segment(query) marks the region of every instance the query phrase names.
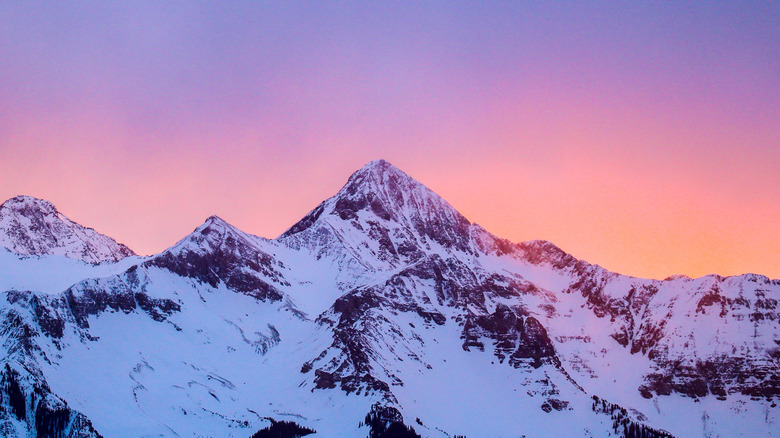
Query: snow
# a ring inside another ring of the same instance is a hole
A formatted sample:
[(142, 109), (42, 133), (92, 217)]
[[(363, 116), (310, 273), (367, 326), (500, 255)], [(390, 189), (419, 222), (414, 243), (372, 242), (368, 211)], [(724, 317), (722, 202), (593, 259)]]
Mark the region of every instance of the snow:
[(132, 266), (140, 263), (146, 258), (137, 256), (126, 257), (117, 262), (105, 262), (98, 265), (94, 265), (78, 260), (59, 255), (24, 256), (13, 253), (5, 248), (0, 248), (0, 291), (11, 290), (25, 291), (26, 290), (48, 294), (54, 294), (62, 292), (72, 285), (86, 278), (100, 278), (118, 274)]
[[(315, 338), (318, 332), (312, 322), (292, 317), (280, 306), (267, 304), (222, 288), (211, 290), (151, 269), (149, 293), (160, 297), (176, 297), (184, 304), (183, 309), (166, 323), (159, 323), (142, 314), (107, 313), (90, 319), (90, 332), (101, 340), (93, 343), (76, 343), (47, 374), (54, 391), (63, 395), (91, 418), (97, 429), (107, 436), (144, 436), (153, 434), (197, 436), (247, 436), (266, 425), (264, 417), (280, 419), (292, 418), (298, 423), (324, 430), (337, 428), (339, 424), (332, 424), (321, 414), (335, 409), (352, 413), (356, 427), (359, 420), (370, 409), (366, 399), (357, 397), (333, 398), (330, 394), (314, 393), (298, 386), (304, 380), (300, 370), (289, 365), (305, 361), (331, 340)], [(249, 342), (268, 332), (269, 323), (281, 333), (282, 342), (263, 355)], [(95, 387), (113, 389), (106, 391), (91, 391)]]

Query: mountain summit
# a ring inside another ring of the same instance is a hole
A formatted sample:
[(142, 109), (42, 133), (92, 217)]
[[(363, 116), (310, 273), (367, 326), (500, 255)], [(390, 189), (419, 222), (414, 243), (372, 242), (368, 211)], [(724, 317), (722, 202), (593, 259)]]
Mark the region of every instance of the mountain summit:
[(335, 195), (318, 206), (281, 236), (280, 240), (294, 246), (318, 246), (327, 241), (330, 248), (342, 248), (346, 258), (356, 258), (361, 265), (377, 269), (391, 268), (420, 259), (423, 254), (441, 251), (472, 252), (471, 231), (474, 225), (437, 194), (396, 167), (384, 160), (377, 160), (369, 163), (351, 175), (343, 188)]
[[(335, 197), (335, 212), (343, 219), (355, 219), (361, 210), (370, 210), (376, 217), (388, 221), (393, 220), (417, 228), (431, 225), (435, 222), (441, 222), (440, 225), (452, 225), (459, 227), (470, 225), (468, 221), (440, 196), (396, 167), (384, 160), (377, 160), (369, 163), (350, 177), (345, 187), (341, 189)], [(428, 234), (433, 230), (417, 229)], [(440, 230), (435, 230), (437, 235)]]
[(28, 196), (17, 196), (6, 201), (0, 207), (0, 245), (13, 252), (23, 255), (60, 255), (94, 264), (109, 261), (116, 261), (135, 254), (132, 250), (111, 238), (72, 221), (57, 210), (53, 204), (48, 201)]

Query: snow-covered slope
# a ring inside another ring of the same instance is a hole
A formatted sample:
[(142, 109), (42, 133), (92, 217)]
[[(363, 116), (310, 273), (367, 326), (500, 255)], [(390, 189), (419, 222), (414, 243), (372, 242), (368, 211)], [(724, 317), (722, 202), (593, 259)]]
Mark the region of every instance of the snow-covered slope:
[(0, 207), (0, 245), (20, 255), (59, 255), (93, 264), (109, 261), (116, 261), (134, 254), (130, 249), (111, 238), (101, 234), (90, 228), (84, 227), (70, 220), (58, 211), (50, 202), (27, 196), (17, 196), (6, 201)]
[[(780, 282), (759, 276), (679, 278), (657, 281), (621, 276), (570, 256), (549, 242), (510, 243), (469, 222), (443, 199), (389, 163), (379, 159), (350, 176), (346, 186), (275, 240), (252, 236), (214, 216), (161, 254), (69, 269), (59, 256), (27, 258), (10, 253), (0, 254), (0, 273), (21, 272), (0, 282), (1, 339), (4, 351), (0, 427), (6, 436), (23, 436), (39, 427), (32, 419), (41, 399), (58, 414), (57, 427), (68, 436), (249, 436), (265, 428), (278, 432), (293, 422), (326, 437), (680, 436), (778, 436), (780, 332), (777, 308)], [(41, 281), (64, 270), (70, 273), (56, 281)]]

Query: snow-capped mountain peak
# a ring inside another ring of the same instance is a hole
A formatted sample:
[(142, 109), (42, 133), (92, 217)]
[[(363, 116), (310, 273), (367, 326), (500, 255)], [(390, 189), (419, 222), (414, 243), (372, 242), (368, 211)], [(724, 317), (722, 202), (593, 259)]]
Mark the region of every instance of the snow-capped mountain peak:
[(217, 216), (211, 216), (200, 226), (172, 247), (148, 261), (148, 265), (164, 268), (179, 275), (195, 279), (213, 286), (223, 283), (231, 290), (251, 294), (258, 299), (281, 300), (282, 294), (276, 287), (289, 284), (284, 280), (282, 271), (283, 267), (270, 252), (272, 244), (266, 239), (243, 232)]
[(427, 187), (384, 160), (376, 160), (369, 163), (350, 176), (346, 184), (336, 195), (322, 203), (280, 237), (282, 243), (295, 247), (306, 247), (320, 251), (324, 247), (330, 256), (343, 261), (356, 260), (358, 264), (371, 270), (393, 269), (420, 259), (424, 254), (436, 252), (440, 249), (450, 251), (471, 252), (473, 248), (470, 230), (473, 225), (452, 206)]
[(444, 214), (453, 218), (459, 222), (467, 221), (445, 200), (428, 188), (385, 160), (377, 160), (369, 163), (352, 175), (345, 186), (333, 197), (335, 213), (343, 219), (353, 218), (359, 210), (369, 210), (380, 219), (401, 221), (418, 219), (423, 221)]
[(191, 233), (183, 238), (166, 252), (194, 251), (203, 252), (211, 252), (219, 248), (227, 246), (234, 247), (237, 245), (246, 246), (257, 246), (259, 242), (267, 242), (267, 239), (245, 233), (218, 216), (214, 215), (209, 217)]
[(6, 201), (0, 207), (0, 245), (16, 253), (23, 255), (60, 255), (94, 264), (110, 261), (117, 261), (135, 253), (124, 245), (118, 243), (113, 239), (72, 221), (57, 210), (53, 204), (48, 201), (28, 196), (17, 196)]
[(203, 234), (216, 233), (220, 235), (223, 235), (227, 233), (231, 233), (240, 232), (237, 228), (218, 216), (212, 215), (205, 220), (203, 224), (196, 229), (196, 232)]
[(21, 195), (9, 199), (0, 205), (0, 211), (15, 211), (24, 214), (30, 214), (37, 211), (38, 212), (49, 215), (56, 215), (58, 212), (54, 205), (50, 202), (46, 200), (37, 198), (30, 196)]

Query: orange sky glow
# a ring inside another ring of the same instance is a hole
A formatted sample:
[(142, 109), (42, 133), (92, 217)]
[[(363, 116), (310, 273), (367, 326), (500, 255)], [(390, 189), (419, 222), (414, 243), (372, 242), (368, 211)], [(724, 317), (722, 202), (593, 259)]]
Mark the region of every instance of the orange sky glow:
[(194, 5), (165, 8), (144, 1), (133, 6), (52, 6), (53, 11), (6, 4), (0, 14), (17, 24), (0, 30), (0, 100), (0, 199), (22, 194), (49, 199), (69, 218), (113, 237), (143, 255), (163, 251), (215, 213), (246, 232), (274, 238), (343, 186), (350, 174), (371, 160), (383, 157), (439, 194), (467, 217), (497, 235), (515, 241), (547, 239), (577, 257), (621, 273), (648, 278), (688, 275), (757, 273), (780, 279), (780, 57), (779, 10), (732, 10), (725, 6), (615, 6), (610, 8), (502, 3), (475, 12), (467, 3), (438, 6), (318, 5), (313, 11), (288, 5)]

